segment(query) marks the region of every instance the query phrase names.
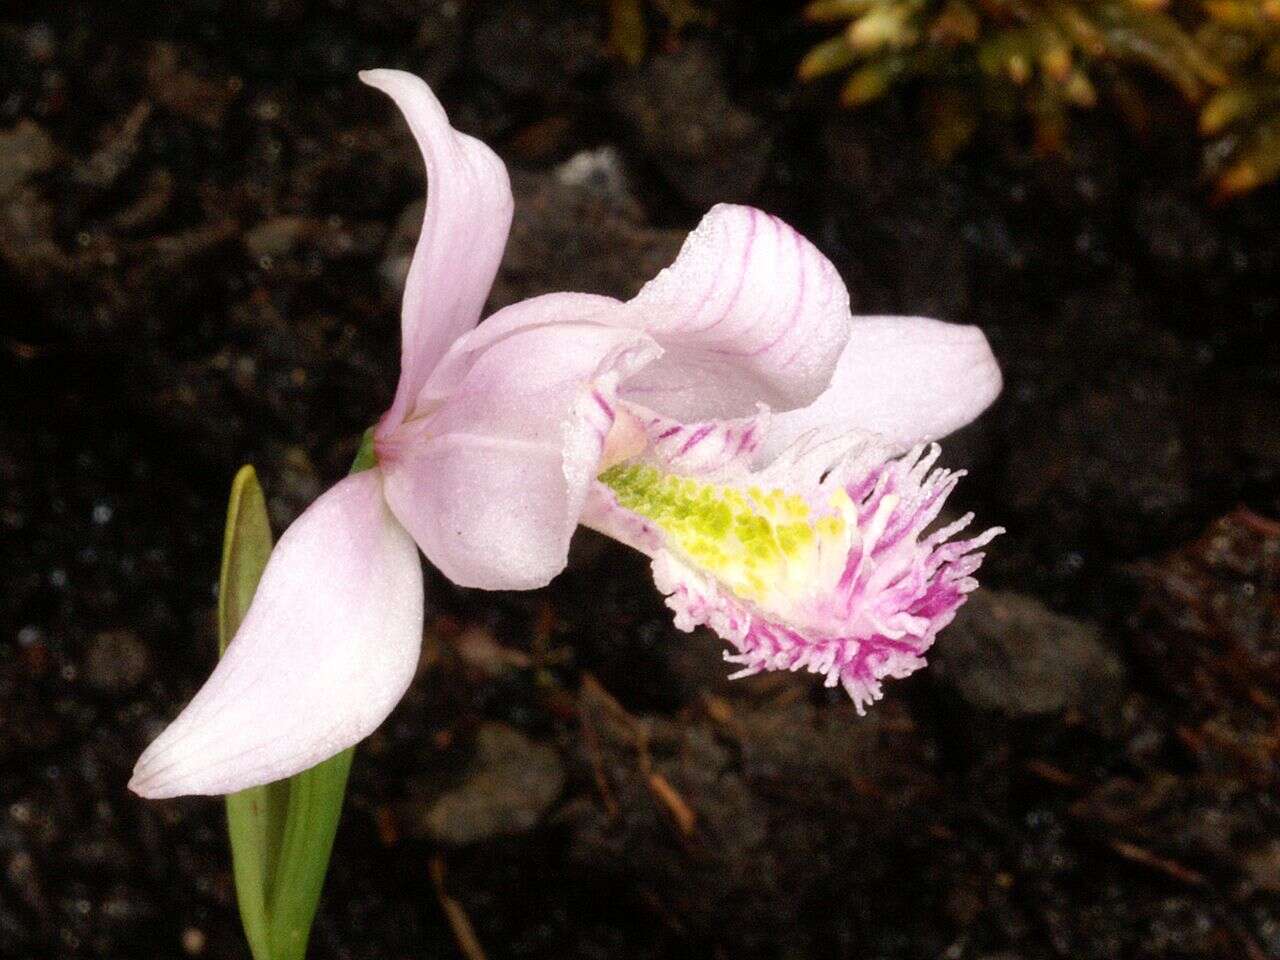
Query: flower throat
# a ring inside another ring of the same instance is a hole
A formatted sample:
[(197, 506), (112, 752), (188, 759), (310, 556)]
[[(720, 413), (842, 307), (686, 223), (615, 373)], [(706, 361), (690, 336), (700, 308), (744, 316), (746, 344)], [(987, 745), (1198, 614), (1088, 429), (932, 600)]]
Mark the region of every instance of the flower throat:
[(742, 598), (766, 607), (779, 591), (804, 591), (824, 542), (843, 541), (856, 523), (856, 511), (844, 489), (833, 491), (829, 510), (815, 509), (805, 497), (781, 489), (719, 484), (664, 472), (648, 464), (623, 463), (602, 473), (598, 479), (613, 491), (620, 506), (656, 525), (683, 556)]

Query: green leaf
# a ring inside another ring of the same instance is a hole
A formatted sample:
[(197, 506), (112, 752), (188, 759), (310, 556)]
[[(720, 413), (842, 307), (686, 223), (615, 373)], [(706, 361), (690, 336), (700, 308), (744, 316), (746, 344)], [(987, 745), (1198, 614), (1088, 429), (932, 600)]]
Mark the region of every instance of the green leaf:
[[(286, 781), (248, 789), (225, 797), (236, 888), (242, 922), (254, 960), (272, 960), (268, 895), (276, 872), (290, 790)], [(218, 609), (220, 656), (234, 636), (248, 608), (272, 549), (272, 538), (264, 497), (253, 467), (246, 465), (237, 474), (232, 485), (224, 539)]]
[(318, 904), (343, 804), (347, 779), (355, 749), (349, 748), (330, 759), (289, 779), (288, 806), (278, 868), (272, 892), (270, 926), (271, 960), (302, 960)]
[[(341, 813), (354, 748), (349, 748), (323, 763), (286, 780), (247, 790), (226, 797), (236, 890), (245, 933), (255, 960), (304, 960)], [(219, 642), (221, 654), (233, 637), (251, 601), (273, 545), (263, 494), (252, 466), (244, 466), (233, 481), (225, 536), (219, 602)], [(356, 473), (376, 465), (372, 428), (365, 433), (350, 472)]]

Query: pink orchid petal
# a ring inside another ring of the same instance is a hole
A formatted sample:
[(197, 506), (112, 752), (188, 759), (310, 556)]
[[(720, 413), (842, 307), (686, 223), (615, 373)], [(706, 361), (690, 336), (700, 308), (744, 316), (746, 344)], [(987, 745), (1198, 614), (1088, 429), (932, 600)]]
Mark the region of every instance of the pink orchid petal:
[(477, 358), (486, 348), (520, 331), (549, 324), (603, 321), (613, 316), (621, 305), (616, 299), (598, 295), (567, 292), (559, 292), (534, 297), (505, 307), (456, 340), (436, 366), (423, 387), (418, 399), (419, 406), (445, 398), (457, 388)]
[(160, 798), (191, 794), (223, 794), (288, 777), (328, 758), (372, 733), (397, 703), (414, 675), (422, 636), (423, 598), (421, 565), (413, 541), (390, 514), (383, 499), (380, 474), (375, 470), (348, 477), (319, 498), (283, 535), (274, 550), (244, 622), (208, 681), (182, 713), (147, 749), (138, 762), (129, 787), (146, 798)]
[(589, 487), (597, 474), (606, 439), (617, 413), (617, 382), (661, 353), (643, 332), (591, 324), (556, 323), (522, 330), (494, 343), (478, 355), (450, 397), (430, 416), (410, 422), (378, 448), (387, 477), (386, 494), (394, 512), (437, 568), (458, 585), (488, 589), (529, 589), (547, 584), (566, 564), (569, 543)]
[(422, 231), (409, 269), (403, 301), (401, 375), (394, 402), (379, 428), (379, 435), (390, 432), (413, 412), (414, 403), (431, 370), (450, 345), (477, 322), (501, 260), (512, 218), (513, 202), (508, 174), (501, 160), (485, 144), (452, 128), (439, 101), (421, 78), (396, 70), (362, 71), (360, 79), (390, 96), (401, 110), (423, 154), (427, 177), (428, 195)]
[(826, 386), (850, 331), (851, 319), (847, 290), (834, 267), (814, 246), (781, 220), (751, 207), (720, 205), (712, 209), (687, 239), (675, 262), (652, 279), (626, 307), (621, 321), (647, 330), (664, 348), (666, 355), (625, 386), (623, 396), (683, 422), (748, 416), (762, 403), (776, 409), (791, 409), (814, 400)]
[(888, 440), (895, 452), (903, 452), (917, 443), (940, 438), (972, 421), (998, 396), (1002, 383), (1001, 372), (981, 329), (922, 318), (898, 317), (859, 317), (856, 321), (828, 389), (811, 405), (774, 416), (766, 441), (757, 457), (757, 463), (766, 463), (808, 431), (851, 429), (877, 434)]

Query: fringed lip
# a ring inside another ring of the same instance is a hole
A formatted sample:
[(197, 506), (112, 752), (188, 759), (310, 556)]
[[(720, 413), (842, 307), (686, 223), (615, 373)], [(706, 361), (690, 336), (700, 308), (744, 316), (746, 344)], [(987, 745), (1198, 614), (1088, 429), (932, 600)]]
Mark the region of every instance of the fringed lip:
[[(712, 508), (718, 495), (739, 502), (722, 487), (685, 478), (654, 481), (687, 494), (687, 504), (673, 503), (666, 491), (647, 497), (632, 488), (657, 472), (613, 481), (620, 486), (609, 507), (617, 512), (609, 532), (630, 528), (632, 535), (619, 537), (651, 554), (656, 585), (666, 596), (680, 630), (708, 626), (731, 646), (724, 659), (740, 668), (731, 677), (744, 677), (768, 670), (805, 671), (823, 676), (828, 687), (842, 686), (860, 713), (881, 697), (884, 679), (905, 677), (926, 665), (924, 655), (977, 583), (972, 576), (984, 559), (980, 549), (1003, 531), (997, 527), (965, 539), (952, 539), (972, 522), (972, 514), (929, 531), (964, 472), (934, 467), (941, 453), (936, 445), (918, 446), (900, 458), (885, 460), (837, 483), (818, 478), (807, 487), (767, 490), (749, 486), (748, 503), (777, 503), (790, 496), (811, 504), (833, 504), (809, 516), (814, 532), (796, 550), (772, 552), (777, 581), (751, 596), (740, 587), (751, 578), (737, 577), (722, 565), (745, 550), (734, 530), (764, 529), (764, 521), (717, 523)], [(725, 543), (708, 546), (687, 532), (698, 504), (708, 511), (707, 530), (724, 529)], [(775, 524), (771, 533), (780, 544), (782, 524)]]

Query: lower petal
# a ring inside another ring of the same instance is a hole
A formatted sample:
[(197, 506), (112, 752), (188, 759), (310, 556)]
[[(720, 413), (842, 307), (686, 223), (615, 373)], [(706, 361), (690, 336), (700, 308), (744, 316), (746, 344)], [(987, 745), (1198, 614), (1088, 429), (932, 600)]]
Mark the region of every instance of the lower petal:
[(386, 475), (387, 501), (430, 561), (459, 586), (487, 589), (531, 589), (547, 584), (566, 564), (570, 540), (603, 457), (606, 441), (618, 415), (616, 392), (620, 381), (661, 353), (656, 344), (642, 332), (588, 323), (553, 323), (521, 329), (483, 349), (433, 416), (407, 424), (378, 450)]
[(224, 794), (291, 776), (329, 758), (373, 732), (400, 699), (414, 675), (422, 636), (423, 610), (422, 572), (414, 542), (386, 509), (380, 472), (373, 469), (344, 479), (315, 502), (279, 539), (242, 625), (212, 675), (179, 717), (150, 745), (139, 760), (129, 787), (146, 798), (160, 798), (192, 794)]

